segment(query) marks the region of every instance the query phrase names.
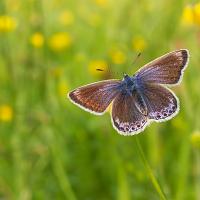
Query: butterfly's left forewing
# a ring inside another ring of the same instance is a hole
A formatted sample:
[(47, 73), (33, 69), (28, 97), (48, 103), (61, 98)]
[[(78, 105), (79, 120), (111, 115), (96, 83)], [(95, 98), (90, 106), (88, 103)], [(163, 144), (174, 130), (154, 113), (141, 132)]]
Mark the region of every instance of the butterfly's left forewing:
[(68, 94), (69, 99), (75, 104), (82, 108), (83, 109), (94, 114), (100, 115), (104, 113), (105, 112), (107, 108), (113, 100), (119, 93), (119, 89), (118, 89), (121, 83), (121, 81), (117, 80), (109, 80), (105, 81), (102, 81), (87, 85), (78, 88), (72, 91)]
[(172, 85), (180, 83), (184, 71), (187, 66), (189, 58), (189, 51), (185, 49), (183, 49), (179, 50), (173, 51), (158, 58), (149, 63), (148, 63), (144, 66), (137, 72), (135, 76), (140, 80), (140, 82), (152, 83), (163, 84), (168, 84)]

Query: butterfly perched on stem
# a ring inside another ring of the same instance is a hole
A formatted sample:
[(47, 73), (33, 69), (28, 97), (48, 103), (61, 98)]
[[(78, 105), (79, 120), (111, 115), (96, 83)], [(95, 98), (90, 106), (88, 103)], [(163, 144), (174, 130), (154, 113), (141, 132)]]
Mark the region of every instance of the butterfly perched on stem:
[(189, 52), (185, 49), (173, 51), (158, 58), (147, 64), (137, 71), (132, 77), (125, 74), (122, 80), (110, 80), (100, 81), (80, 87), (72, 91), (68, 95), (69, 99), (75, 104), (87, 111), (97, 115), (103, 115), (108, 107), (112, 102), (111, 119), (113, 127), (117, 130), (117, 132), (123, 135), (133, 135), (142, 132), (149, 123), (153, 121), (159, 122), (171, 119), (173, 117), (179, 112), (179, 101), (175, 94), (171, 90), (166, 87), (169, 86), (173, 86), (178, 84), (181, 82), (183, 74), (189, 60)]

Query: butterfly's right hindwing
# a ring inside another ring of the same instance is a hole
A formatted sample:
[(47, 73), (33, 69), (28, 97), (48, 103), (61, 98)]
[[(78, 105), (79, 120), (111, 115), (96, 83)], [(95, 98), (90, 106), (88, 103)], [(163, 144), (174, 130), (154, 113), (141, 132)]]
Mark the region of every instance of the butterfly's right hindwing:
[(148, 123), (147, 122), (147, 116), (142, 113), (138, 108), (136, 105), (137, 98), (136, 100), (135, 96), (130, 95), (126, 95), (122, 93), (121, 93), (114, 99), (112, 109), (112, 120), (113, 126), (118, 132), (119, 133), (123, 135), (133, 135), (138, 133), (144, 130), (144, 129)]

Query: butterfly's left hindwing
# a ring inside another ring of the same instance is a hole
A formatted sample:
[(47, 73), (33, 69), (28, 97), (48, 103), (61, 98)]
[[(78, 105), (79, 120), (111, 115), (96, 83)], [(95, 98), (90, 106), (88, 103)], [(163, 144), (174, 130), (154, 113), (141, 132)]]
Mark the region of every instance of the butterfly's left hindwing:
[(69, 93), (68, 96), (72, 102), (80, 107), (85, 110), (94, 114), (95, 114), (99, 115), (104, 113), (105, 112), (107, 108), (119, 92), (118, 88), (121, 82), (122, 81), (116, 80), (109, 80), (107, 81), (102, 81), (87, 85), (84, 86), (76, 89)]
[(178, 99), (173, 92), (163, 86), (159, 85), (151, 84), (144, 84), (143, 87), (141, 94), (143, 99), (144, 99), (146, 107), (147, 107), (148, 118), (157, 121), (164, 121), (170, 119), (176, 115), (178, 113), (179, 109), (179, 101)]

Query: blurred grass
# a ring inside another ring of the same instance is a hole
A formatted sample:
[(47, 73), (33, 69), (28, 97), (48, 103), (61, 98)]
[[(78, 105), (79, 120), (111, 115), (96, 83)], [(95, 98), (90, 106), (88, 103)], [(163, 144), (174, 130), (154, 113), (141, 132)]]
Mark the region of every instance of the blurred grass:
[[(154, 123), (141, 134), (135, 137), (140, 140), (144, 157), (153, 175), (167, 199), (200, 199), (200, 102), (200, 94), (199, 90), (200, 80), (200, 56), (199, 52), (200, 40), (200, 1), (161, 1), (145, 0), (141, 1), (121, 0), (88, 0), (84, 1), (60, 0), (0, 0), (0, 7), (0, 163), (0, 198), (5, 199), (67, 199), (71, 200), (80, 199), (116, 199), (120, 200), (141, 199), (160, 199), (159, 194), (152, 183), (137, 146), (134, 137), (122, 137), (115, 132), (111, 126), (109, 113), (101, 117), (91, 115), (81, 110), (70, 103), (66, 97), (67, 92), (75, 87), (95, 81), (113, 77), (121, 79), (123, 72), (133, 74), (139, 67), (157, 57), (174, 49), (185, 48), (189, 49), (191, 55), (189, 66), (185, 72), (182, 84), (174, 89), (181, 102), (181, 109), (179, 115), (170, 121), (163, 123)], [(143, 52), (140, 58), (132, 67), (131, 63), (139, 52)], [(95, 70), (100, 67), (107, 69), (102, 73)]]

